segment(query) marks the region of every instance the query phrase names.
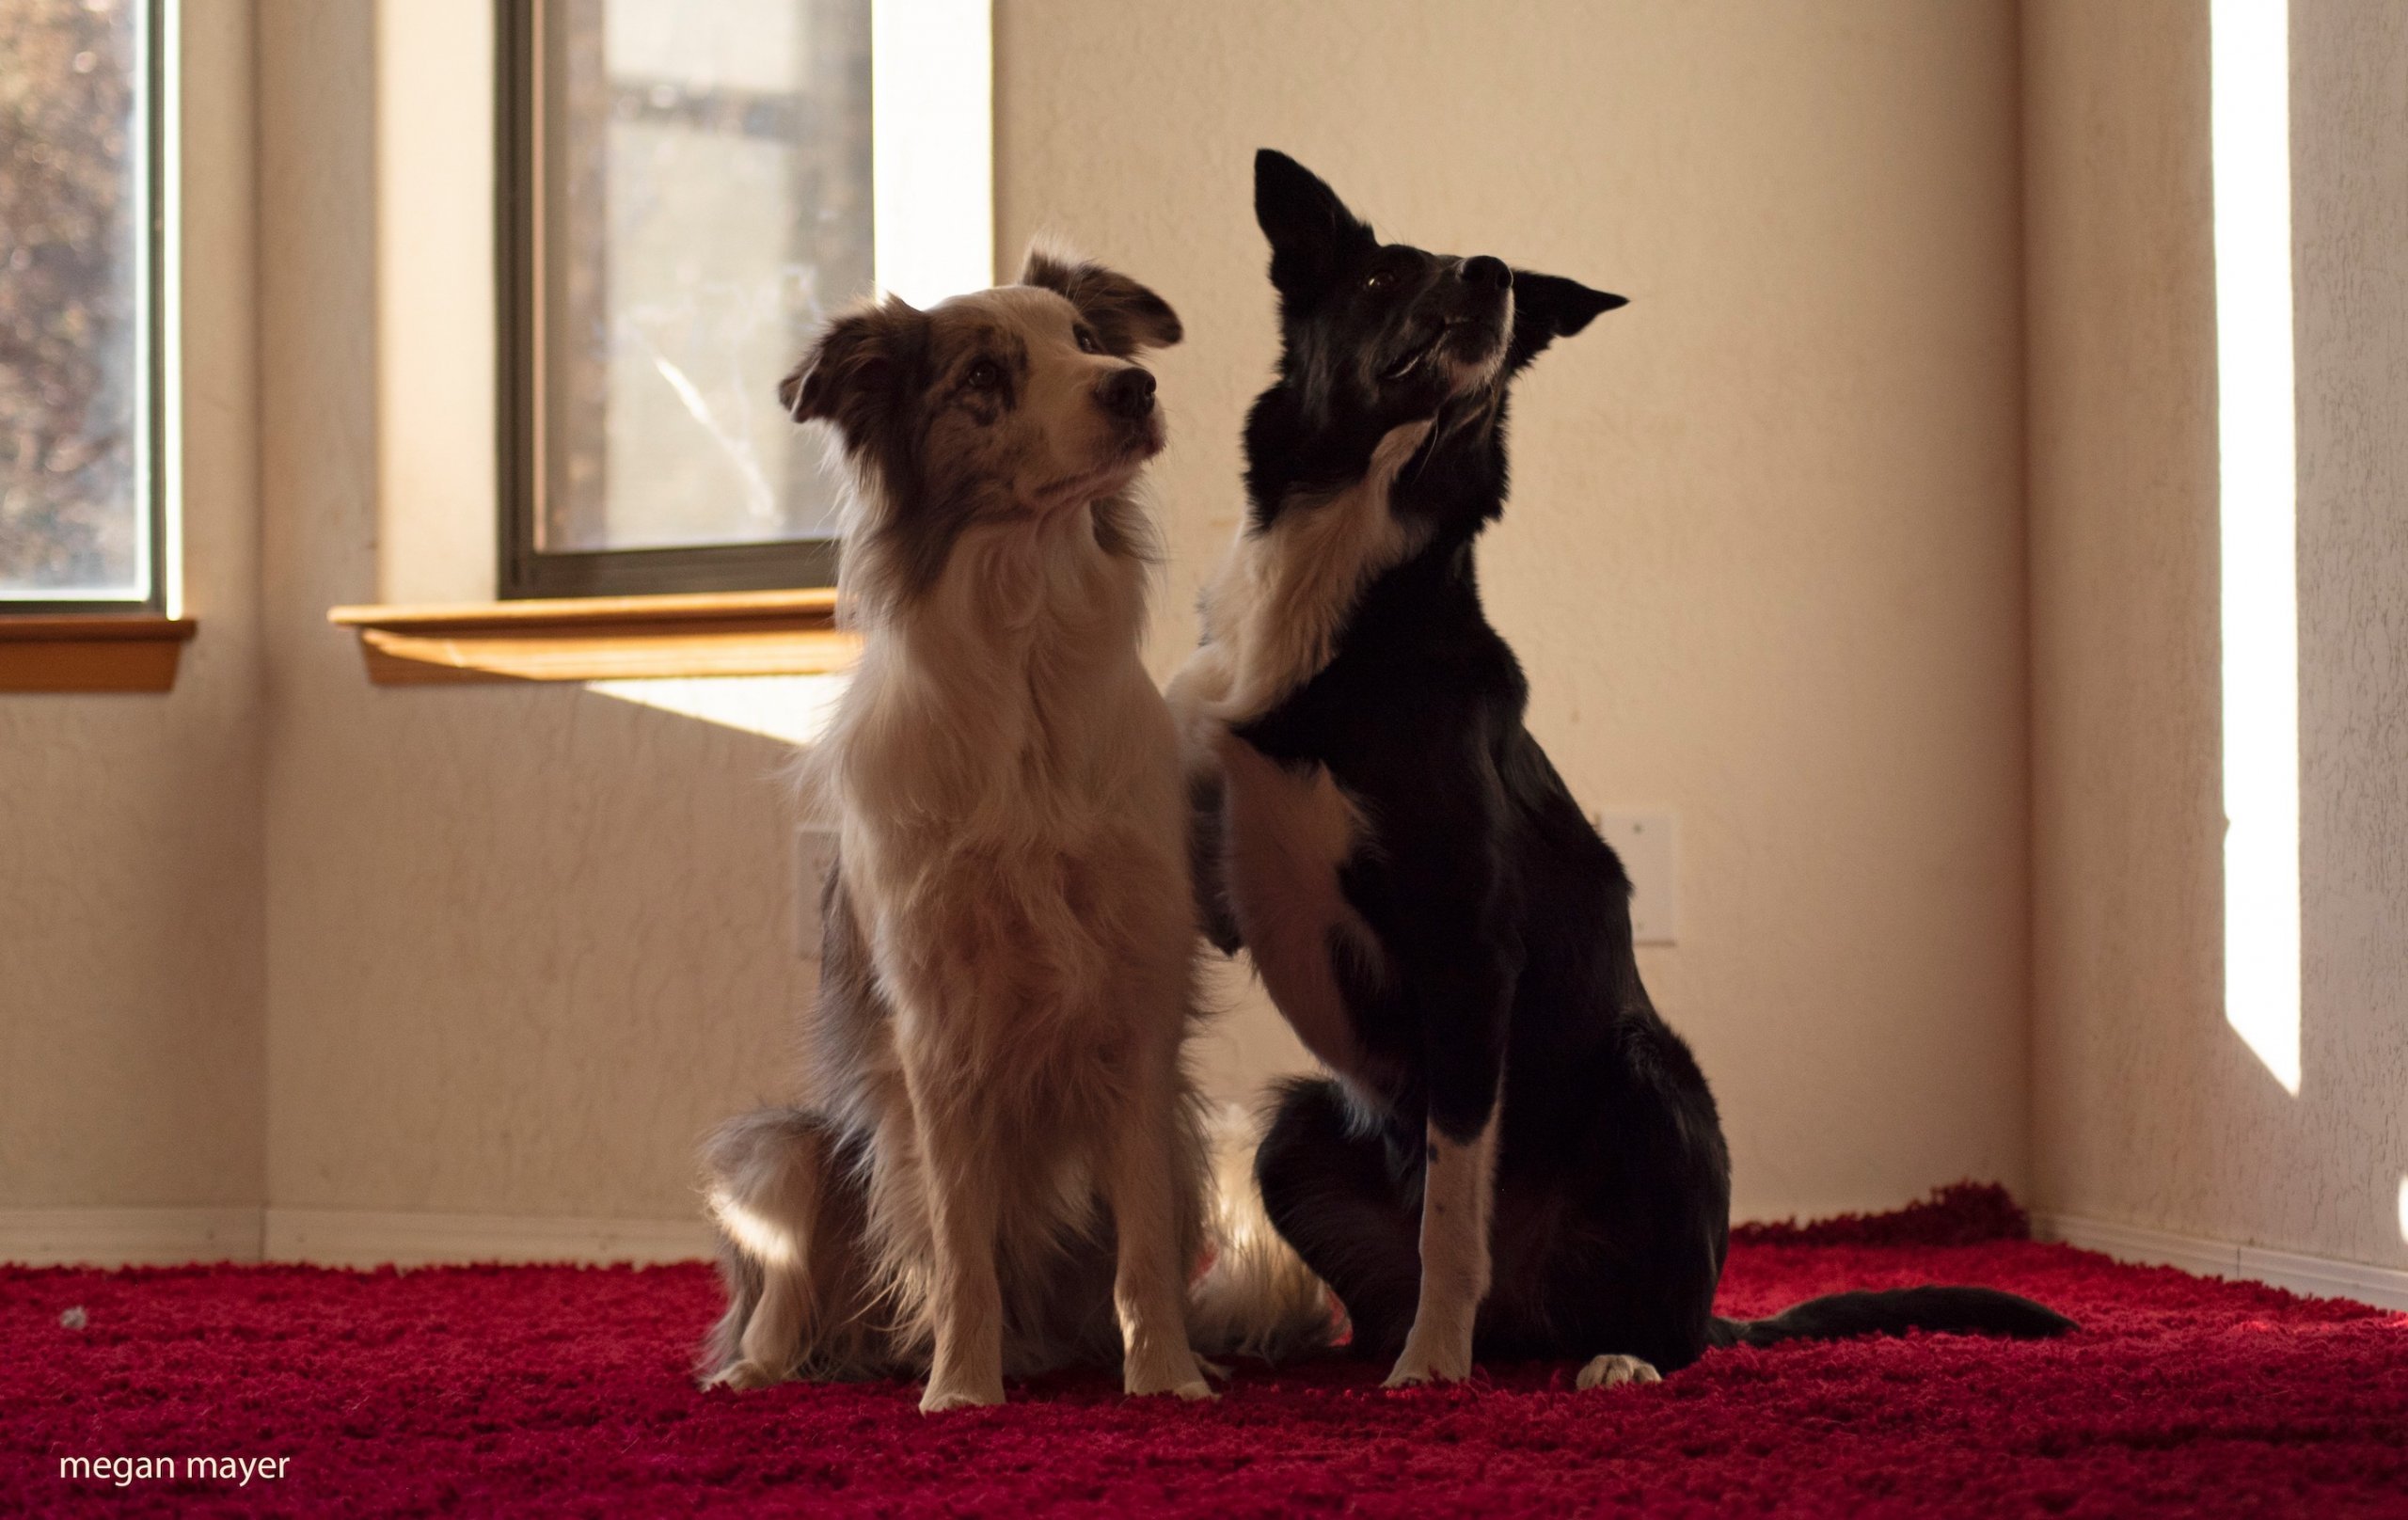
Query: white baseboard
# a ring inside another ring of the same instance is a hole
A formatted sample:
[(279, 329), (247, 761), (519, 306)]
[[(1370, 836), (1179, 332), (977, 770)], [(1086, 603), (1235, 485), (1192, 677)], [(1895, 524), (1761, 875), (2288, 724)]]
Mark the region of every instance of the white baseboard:
[(263, 1259), (344, 1267), (404, 1266), (478, 1262), (664, 1263), (707, 1259), (713, 1250), (707, 1226), (699, 1218), (670, 1221), (308, 1210), (272, 1207), (265, 1211)]
[(34, 1266), (122, 1266), (259, 1261), (262, 1246), (262, 1211), (257, 1207), (232, 1207), (0, 1210), (0, 1262)]
[(2408, 1271), (2242, 1245), (2067, 1215), (2035, 1215), (2035, 1236), (2098, 1251), (2123, 1261), (2177, 1267), (2198, 1275), (2257, 1281), (2307, 1296), (2342, 1298), (2390, 1309), (2408, 1311)]
[(669, 1221), (507, 1216), (230, 1207), (178, 1209), (0, 1210), (0, 1263), (43, 1266), (71, 1265), (100, 1267), (271, 1261), (353, 1267), (483, 1262), (662, 1263), (709, 1258), (710, 1233), (701, 1219)]

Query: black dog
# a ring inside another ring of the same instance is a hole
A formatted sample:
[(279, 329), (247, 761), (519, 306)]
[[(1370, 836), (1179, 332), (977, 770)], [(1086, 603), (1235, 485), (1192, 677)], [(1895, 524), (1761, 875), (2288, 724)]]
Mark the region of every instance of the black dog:
[(1820, 1298), (1763, 1322), (1719, 1321), (1711, 1308), (1728, 1242), (1729, 1159), (1712, 1096), (1688, 1049), (1652, 1008), (1633, 957), (1627, 879), (1523, 723), (1528, 686), (1479, 601), (1473, 543), (1504, 503), (1509, 382), (1545, 347), (1624, 302), (1571, 280), (1381, 242), (1322, 181), (1281, 153), (1256, 157), (1256, 215), (1270, 243), (1284, 342), (1276, 382), (1255, 403), (1245, 432), (1250, 517), (1205, 603), (1205, 641), (1174, 686), (1198, 793), (1199, 877), (1224, 948), (1245, 942), (1280, 1009), (1338, 1078), (1298, 1080), (1284, 1088), (1256, 1164), (1271, 1220), (1345, 1304), (1363, 1352), (1397, 1357), (1390, 1385), (1465, 1377), (1480, 1355), (1589, 1358), (1580, 1385), (1652, 1380), (1720, 1345), (1922, 1329), (2046, 1337), (2072, 1324), (2040, 1305), (1989, 1289), (1929, 1288)]

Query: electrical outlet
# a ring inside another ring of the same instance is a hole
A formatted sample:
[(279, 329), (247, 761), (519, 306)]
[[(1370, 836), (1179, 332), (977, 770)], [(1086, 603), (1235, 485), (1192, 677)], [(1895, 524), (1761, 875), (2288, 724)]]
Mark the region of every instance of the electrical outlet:
[(794, 832), (793, 922), (796, 952), (800, 958), (816, 961), (821, 958), (823, 936), (822, 896), (825, 879), (835, 859), (836, 836), (831, 830), (800, 826)]
[(1677, 815), (1670, 812), (1608, 811), (1592, 814), (1592, 821), (1602, 838), (1616, 850), (1632, 883), (1631, 913), (1634, 941), (1640, 943), (1668, 944), (1676, 942), (1678, 921), (1677, 865)]

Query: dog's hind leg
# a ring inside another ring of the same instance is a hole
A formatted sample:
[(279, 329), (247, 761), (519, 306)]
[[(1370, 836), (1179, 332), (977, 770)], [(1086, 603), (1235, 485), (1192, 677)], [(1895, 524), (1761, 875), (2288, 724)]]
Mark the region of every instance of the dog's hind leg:
[(861, 1240), (863, 1211), (860, 1187), (842, 1139), (818, 1116), (800, 1109), (768, 1109), (733, 1120), (712, 1135), (705, 1149), (706, 1183), (729, 1304), (704, 1349), (700, 1369), (706, 1384), (750, 1388), (783, 1381), (809, 1363), (837, 1371), (864, 1370), (860, 1340), (869, 1333), (860, 1322), (865, 1275)]
[(1256, 1157), (1256, 1175), (1267, 1215), (1280, 1234), (1345, 1306), (1352, 1330), (1350, 1348), (1357, 1355), (1392, 1357), (1402, 1346), (1414, 1314), (1420, 1267), (1410, 1191), (1399, 1179), (1399, 1163), (1382, 1138), (1357, 1130), (1337, 1084), (1325, 1078), (1303, 1078), (1285, 1084)]
[[(1497, 1354), (1584, 1359), (1576, 1383), (1582, 1389), (1655, 1382), (1697, 1361), (1713, 1335), (1712, 1306), (1723, 1257), (1722, 1192), (1707, 1180), (1693, 1188), (1657, 1151), (1634, 1170), (1642, 1192), (1633, 1196), (1592, 1176), (1554, 1191), (1532, 1191), (1529, 1182), (1499, 1210), (1500, 1277), (1481, 1342), (1512, 1348)], [(1533, 1214), (1544, 1221), (1544, 1229), (1529, 1228)]]

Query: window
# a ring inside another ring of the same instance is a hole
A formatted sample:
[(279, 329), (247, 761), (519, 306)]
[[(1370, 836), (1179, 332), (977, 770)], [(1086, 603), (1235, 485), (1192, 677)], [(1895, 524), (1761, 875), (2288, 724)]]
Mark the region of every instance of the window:
[(167, 584), (161, 437), (160, 198), (160, 0), (0, 0), (0, 612), (166, 610)]
[(499, 6), (502, 474), (501, 590), (514, 597), (811, 587), (832, 582), (834, 484), (824, 469), (822, 443), (782, 416), (773, 388), (827, 312), (871, 290), (874, 270), (870, 0), (506, 0)]

